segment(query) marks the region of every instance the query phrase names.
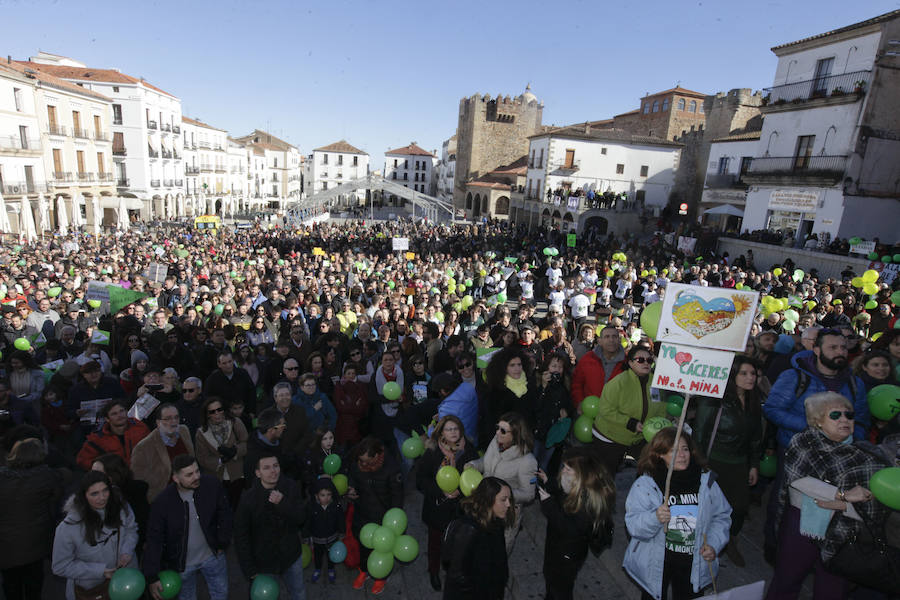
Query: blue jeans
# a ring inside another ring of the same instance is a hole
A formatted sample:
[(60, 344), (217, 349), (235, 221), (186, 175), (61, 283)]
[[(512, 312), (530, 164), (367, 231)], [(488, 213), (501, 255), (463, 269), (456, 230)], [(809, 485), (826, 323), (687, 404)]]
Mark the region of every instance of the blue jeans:
[(179, 600), (196, 600), (196, 579), (197, 571), (201, 572), (206, 582), (211, 600), (228, 600), (228, 582), (226, 556), (224, 550), (218, 554), (210, 557), (198, 565), (188, 565), (185, 571), (181, 573), (182, 585), (179, 595)]
[(538, 463), (539, 467), (546, 473), (556, 448), (555, 446), (547, 447), (544, 441), (535, 439), (534, 442), (533, 454)]
[(401, 468), (404, 475), (406, 475), (411, 469), (413, 465), (413, 460), (405, 457), (402, 453), (402, 444), (411, 437), (400, 429), (394, 428), (393, 431), (397, 446), (398, 451), (398, 455), (401, 460)]
[[(305, 588), (304, 575), (301, 556), (279, 576), (287, 588), (289, 600), (306, 600), (307, 597)], [(269, 575), (277, 579), (279, 575)]]

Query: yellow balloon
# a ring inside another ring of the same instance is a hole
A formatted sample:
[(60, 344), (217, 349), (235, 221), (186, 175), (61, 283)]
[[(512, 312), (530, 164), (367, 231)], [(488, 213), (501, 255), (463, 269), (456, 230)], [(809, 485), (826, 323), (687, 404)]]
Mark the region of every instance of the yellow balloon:
[(869, 269), (862, 276), (863, 282), (868, 283), (873, 283), (878, 280), (879, 274), (877, 271)]
[(775, 275), (777, 277), (782, 275), (783, 271), (781, 268), (777, 268), (773, 269), (773, 275)]
[(866, 282), (862, 288), (864, 293), (868, 295), (874, 295), (878, 293), (879, 288), (877, 284), (870, 282)]
[(867, 283), (861, 278), (863, 277), (854, 277), (851, 281), (851, 285), (856, 288), (862, 288), (865, 283)]

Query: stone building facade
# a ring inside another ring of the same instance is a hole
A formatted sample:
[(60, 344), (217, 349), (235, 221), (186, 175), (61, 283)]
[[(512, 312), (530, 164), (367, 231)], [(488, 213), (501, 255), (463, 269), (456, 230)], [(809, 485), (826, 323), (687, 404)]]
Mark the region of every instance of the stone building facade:
[(457, 146), (454, 182), (454, 207), (461, 210), (464, 206), (467, 182), (488, 173), (501, 166), (510, 164), (528, 152), (529, 137), (542, 132), (542, 119), (543, 105), (527, 86), (525, 92), (515, 98), (475, 94), (460, 101), (457, 131)]

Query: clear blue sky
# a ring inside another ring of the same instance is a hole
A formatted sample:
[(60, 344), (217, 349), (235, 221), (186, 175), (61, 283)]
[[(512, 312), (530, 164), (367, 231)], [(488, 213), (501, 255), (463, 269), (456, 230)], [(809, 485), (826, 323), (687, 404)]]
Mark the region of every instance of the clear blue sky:
[(519, 95), (528, 81), (544, 105), (544, 123), (558, 125), (603, 118), (637, 108), (640, 96), (676, 85), (709, 94), (741, 86), (757, 89), (771, 84), (776, 60), (769, 47), (857, 22), (900, 8), (899, 0), (795, 0), (743, 2), (732, 0), (653, 0), (637, 1), (605, 0), (490, 2), (356, 1), (292, 2), (108, 1), (0, 2), (3, 30), (0, 54), (23, 60), (40, 50), (67, 55), (97, 68), (114, 68), (145, 79), (182, 99), (184, 113), (241, 136), (255, 128), (267, 129), (299, 146), (303, 153), (342, 138), (370, 153), (375, 170), (383, 167), (383, 151), (415, 141), (430, 151), (455, 132), (459, 98), (477, 93)]

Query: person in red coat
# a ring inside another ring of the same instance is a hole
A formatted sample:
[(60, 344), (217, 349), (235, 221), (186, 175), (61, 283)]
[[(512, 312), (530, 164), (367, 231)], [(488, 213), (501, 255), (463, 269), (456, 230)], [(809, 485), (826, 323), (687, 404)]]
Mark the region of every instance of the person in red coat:
[(359, 427), (359, 421), (367, 416), (369, 409), (369, 403), (367, 386), (357, 381), (357, 365), (349, 362), (344, 368), (344, 372), (341, 380), (335, 388), (334, 402), (337, 413), (337, 423), (335, 429), (335, 438), (337, 443), (346, 447), (354, 445), (362, 439), (363, 435)]
[(113, 453), (119, 455), (130, 466), (133, 448), (151, 432), (143, 422), (128, 417), (125, 403), (115, 399), (104, 407), (104, 417), (106, 421), (100, 430), (89, 434), (76, 459), (77, 465), (86, 471), (91, 470), (92, 464), (98, 456), (108, 453)]
[(572, 377), (571, 392), (573, 404), (577, 409), (586, 396), (600, 396), (606, 383), (611, 379), (623, 371), (625, 364), (625, 355), (621, 343), (621, 336), (617, 328), (611, 325), (607, 325), (601, 330), (599, 342), (592, 351), (588, 352), (578, 361)]

